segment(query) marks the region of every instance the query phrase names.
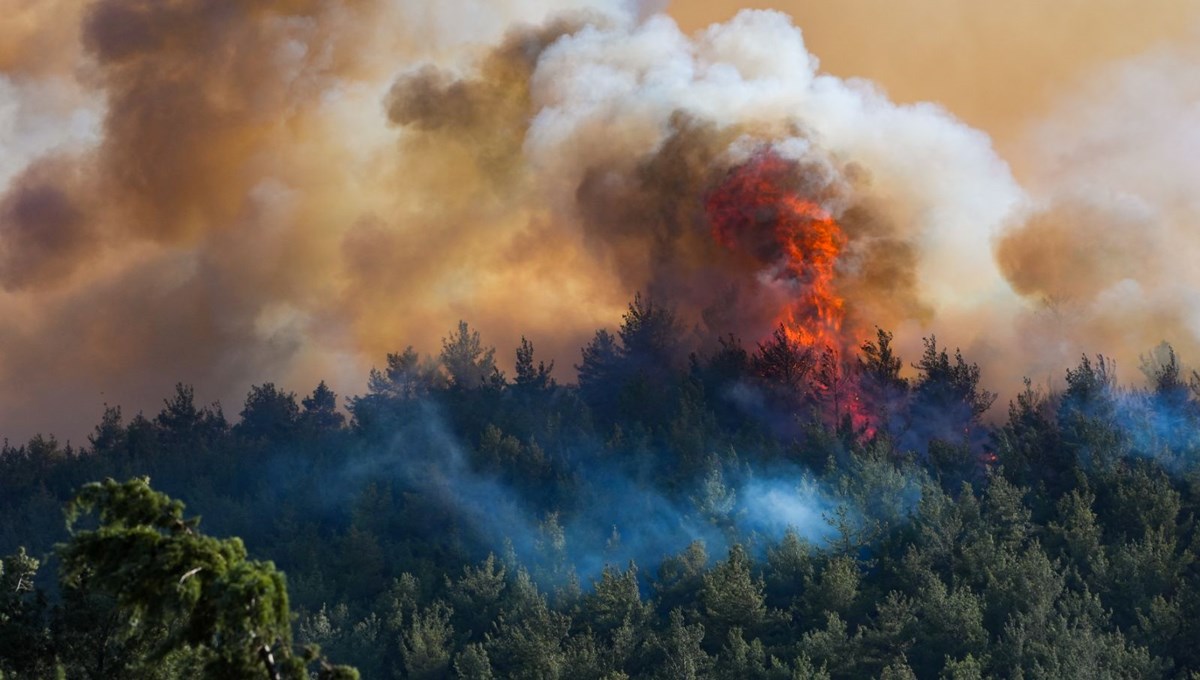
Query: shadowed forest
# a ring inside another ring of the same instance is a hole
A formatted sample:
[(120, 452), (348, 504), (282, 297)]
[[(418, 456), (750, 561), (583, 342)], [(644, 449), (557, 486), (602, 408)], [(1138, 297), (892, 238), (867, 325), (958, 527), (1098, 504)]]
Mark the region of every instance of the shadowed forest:
[(525, 341), (516, 349), (513, 375), (500, 372), (496, 351), (464, 322), (448, 333), (436, 359), (405, 348), (371, 373), (364, 394), (344, 398), (322, 385), (301, 396), (265, 383), (252, 389), (234, 417), (181, 384), (157, 414), (130, 414), (108, 407), (85, 445), (67, 447), (48, 435), (4, 445), (0, 460), (0, 668), (4, 678), (355, 677), (351, 665), (365, 678), (1022, 678), (1190, 678), (1200, 671), (1200, 535), (1193, 520), (1200, 500), (1200, 382), (1164, 344), (1143, 357), (1144, 387), (1125, 387), (1105, 357), (1081, 357), (1053, 393), (1028, 387), (1009, 405), (997, 404), (970, 359), (930, 337), (920, 357), (898, 357), (884, 329), (851, 351), (805, 347), (780, 329), (769, 341), (747, 345), (734, 337), (695, 339), (668, 307), (638, 296), (614, 333), (599, 331), (578, 357), (571, 385)]

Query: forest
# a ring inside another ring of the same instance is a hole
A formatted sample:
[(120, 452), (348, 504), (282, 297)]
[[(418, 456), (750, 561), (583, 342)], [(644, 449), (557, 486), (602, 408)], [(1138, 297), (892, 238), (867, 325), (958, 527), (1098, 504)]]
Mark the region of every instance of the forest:
[(64, 445), (48, 435), (4, 445), (0, 457), (0, 672), (3, 678), (571, 678), (716, 678), (778, 680), (809, 678), (1200, 678), (1200, 534), (1194, 521), (1200, 498), (1200, 381), (1164, 343), (1143, 356), (1144, 387), (1119, 384), (1112, 361), (1085, 355), (1061, 377), (1062, 389), (1027, 388), (1005, 406), (981, 383), (979, 367), (931, 336), (919, 357), (900, 357), (885, 329), (846, 351), (804, 345), (784, 331), (753, 345), (731, 336), (697, 341), (668, 305), (638, 296), (615, 332), (599, 331), (580, 353), (569, 384), (523, 340), (510, 377), (497, 368), (502, 360), (466, 322), (449, 331), (437, 358), (404, 348), (371, 372), (363, 395), (339, 397), (323, 383), (299, 397), (268, 382), (252, 388), (234, 418), (181, 383), (152, 416), (108, 406), (85, 445)]

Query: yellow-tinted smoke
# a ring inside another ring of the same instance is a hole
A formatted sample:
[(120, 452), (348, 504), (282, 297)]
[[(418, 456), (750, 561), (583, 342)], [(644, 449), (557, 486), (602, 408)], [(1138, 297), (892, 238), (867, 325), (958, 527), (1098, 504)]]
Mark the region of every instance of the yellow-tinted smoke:
[[(405, 111), (386, 94), (394, 76), (430, 59), (450, 68), (469, 64), (515, 24), (539, 22), (562, 3), (518, 2), (479, 13), (472, 2), (449, 3), (435, 11), (425, 3), (308, 1), (107, 0), (63, 2), (26, 4), (0, 30), (0, 114), (11, 110), (0, 172), (0, 311), (8, 321), (0, 331), (0, 435), (19, 439), (41, 430), (81, 440), (105, 402), (153, 414), (175, 381), (194, 383), (201, 398), (219, 401), (234, 416), (250, 383), (273, 380), (303, 392), (325, 378), (343, 393), (361, 392), (369, 365), (409, 343), (435, 353), (441, 336), (461, 317), (486, 328), (493, 343), (515, 347), (522, 332), (536, 339), (542, 351), (570, 357), (587, 331), (613, 317), (624, 292), (603, 285), (604, 276), (536, 206), (515, 167), (520, 130), (496, 129), (478, 144), (501, 142), (493, 155), (450, 130), (428, 135), (401, 132)], [(503, 126), (525, 114), (527, 95), (517, 92), (504, 113), (505, 87), (524, 87), (529, 79), (500, 62), (487, 72), (497, 98), (479, 103)], [(61, 121), (75, 121), (79, 130), (52, 131)]]
[[(1177, 3), (1130, 13), (1118, 5), (1019, 3), (1005, 11), (983, 3), (795, 3), (804, 42), (779, 14), (749, 14), (693, 37), (687, 33), (733, 14), (733, 6), (676, 4), (687, 32), (643, 5), (613, 0), (475, 2), (116, 0), (17, 0), (16, 19), (0, 23), (0, 367), (0, 435), (18, 439), (42, 430), (80, 439), (105, 402), (153, 413), (176, 380), (194, 383), (201, 398), (221, 401), (232, 416), (251, 382), (274, 381), (303, 392), (325, 378), (342, 394), (362, 392), (368, 367), (409, 344), (431, 354), (460, 317), (477, 326), (504, 357), (524, 334), (567, 371), (594, 328), (613, 325), (637, 288), (677, 297), (697, 319), (715, 290), (704, 273), (720, 259), (703, 238), (695, 203), (715, 176), (765, 141), (808, 164), (853, 239), (841, 279), (861, 321), (896, 328), (913, 348), (927, 331), (973, 348), (985, 365), (1051, 370), (1098, 334), (1092, 351), (1130, 351), (1156, 332), (1192, 332), (1158, 266), (1191, 213), (1178, 193), (1138, 191), (1132, 203), (1059, 181), (1060, 148), (1090, 160), (1092, 138), (1047, 132), (1067, 141), (1040, 145), (1017, 133), (1049, 110), (1056, 121), (1084, 115), (1054, 96), (1107, 60), (1180, 35), (1196, 7)], [(1030, 187), (1019, 187), (987, 137), (934, 106), (897, 107), (869, 84), (832, 79), (816, 71), (815, 54), (832, 73), (871, 77), (899, 101), (931, 100), (995, 135)], [(1139, 333), (1119, 335), (1119, 311), (1149, 300)], [(1070, 245), (1103, 223), (1097, 255), (1081, 255)], [(1040, 303), (1072, 304), (1069, 329)], [(1178, 78), (1179, 56), (1143, 69)], [(1119, 168), (1094, 174), (1092, 186), (1123, 182)], [(1119, 122), (1101, 120), (1106, 140), (1122, 139)], [(1122, 104), (1092, 92), (1080, 96), (1114, 110)], [(1141, 163), (1130, 140), (1120, 168)], [(1026, 352), (1020, 339), (1036, 338), (1051, 347)], [(1177, 226), (1156, 232), (1160, 207)], [(1135, 227), (1159, 234), (1150, 240), (1128, 237)]]
[(988, 305), (899, 328), (903, 350), (912, 357), (921, 333), (937, 332), (943, 341), (963, 344), (970, 358), (982, 362), (987, 380), (1011, 395), (1022, 372), (1037, 381), (1061, 385), (1064, 368), (1075, 364), (1082, 353), (1115, 356), (1122, 381), (1138, 382), (1139, 357), (1164, 339), (1175, 345), (1184, 361), (1200, 364), (1200, 312), (1194, 291), (1200, 284), (1193, 264), (1200, 245), (1195, 235), (1200, 209), (1189, 194), (1200, 178), (1193, 113), (1200, 100), (1199, 70), (1200, 1), (1158, 0), (1134, 3), (1110, 0), (984, 2), (849, 0), (833, 3), (816, 0), (676, 1), (670, 12), (691, 30), (725, 20), (745, 6), (772, 7), (792, 14), (824, 70), (840, 76), (865, 78), (881, 85), (895, 102), (934, 102), (991, 136), (995, 148), (1030, 195), (995, 242), (995, 254), (1009, 284), (1025, 299), (1019, 309)]

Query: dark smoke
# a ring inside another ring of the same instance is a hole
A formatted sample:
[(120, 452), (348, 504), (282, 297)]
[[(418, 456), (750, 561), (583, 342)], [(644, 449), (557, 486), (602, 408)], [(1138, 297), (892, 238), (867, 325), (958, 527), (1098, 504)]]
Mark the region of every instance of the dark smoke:
[(0, 204), (0, 285), (11, 290), (52, 283), (71, 275), (75, 265), (95, 243), (85, 206), (79, 203), (78, 175), (68, 159), (44, 158), (31, 165), (11, 183)]

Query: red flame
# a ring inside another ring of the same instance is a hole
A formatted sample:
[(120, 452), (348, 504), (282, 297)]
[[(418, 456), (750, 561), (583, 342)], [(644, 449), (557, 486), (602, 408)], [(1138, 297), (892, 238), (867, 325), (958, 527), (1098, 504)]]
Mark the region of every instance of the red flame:
[(843, 330), (846, 306), (835, 285), (836, 264), (848, 240), (833, 215), (799, 191), (800, 166), (767, 149), (734, 169), (705, 200), (715, 240), (731, 252), (750, 261), (760, 280), (770, 286), (784, 289), (786, 301), (776, 314), (774, 326), (783, 330), (789, 340), (821, 357), (819, 369), (810, 382), (818, 399), (831, 405), (834, 423), (848, 416), (855, 431), (870, 439), (876, 429), (862, 401), (852, 370), (845, 358), (853, 355), (856, 344)]
[(788, 288), (791, 300), (779, 312), (775, 325), (782, 325), (790, 340), (819, 350), (828, 347), (841, 348), (846, 344), (841, 332), (846, 306), (834, 287), (836, 261), (846, 243), (846, 237), (833, 217), (817, 203), (802, 197), (795, 190), (796, 164), (771, 151), (763, 151), (736, 169), (707, 197), (706, 206), (716, 241), (732, 251), (742, 253), (760, 261), (763, 273), (773, 281)]

